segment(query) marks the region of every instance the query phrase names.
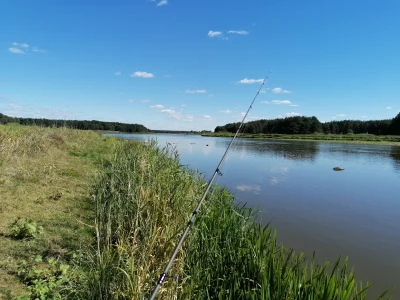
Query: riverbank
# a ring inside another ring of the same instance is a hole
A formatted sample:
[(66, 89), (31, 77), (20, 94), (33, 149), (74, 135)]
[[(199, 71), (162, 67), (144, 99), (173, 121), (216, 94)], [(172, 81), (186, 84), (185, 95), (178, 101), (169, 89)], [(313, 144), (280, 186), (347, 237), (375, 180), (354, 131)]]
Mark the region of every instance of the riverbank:
[(0, 125), (0, 299), (13, 299), (22, 294), (30, 295), (26, 299), (43, 296), (48, 297), (43, 299), (58, 299), (63, 288), (66, 294), (74, 290), (74, 283), (82, 272), (79, 267), (78, 258), (82, 257), (84, 246), (91, 243), (93, 235), (93, 207), (89, 192), (93, 176), (102, 168), (101, 162), (111, 154), (115, 146), (121, 142), (114, 138), (105, 138), (91, 131), (82, 131), (63, 128), (46, 128), (35, 126), (24, 126), (17, 124)]
[[(51, 287), (51, 293), (61, 295), (63, 299), (139, 299), (148, 298), (204, 188), (204, 180), (195, 172), (181, 166), (178, 154), (168, 147), (161, 149), (154, 143), (129, 142), (101, 136), (92, 132), (75, 131), (67, 129), (42, 129), (34, 127), (14, 127), (0, 126), (1, 167), (2, 181), (9, 180), (7, 188), (18, 187), (18, 191), (10, 192), (5, 206), (0, 210), (2, 251), (0, 258), (0, 283), (5, 277), (10, 284), (1, 287), (4, 295), (28, 291), (27, 282), (36, 287), (33, 291), (46, 293), (42, 287)], [(208, 196), (169, 275), (179, 276), (180, 280), (167, 278), (157, 299), (199, 299), (210, 298), (237, 299), (365, 299), (365, 294), (344, 262), (333, 264), (333, 273), (327, 273), (327, 266), (317, 266), (300, 254), (296, 254), (276, 242), (276, 233), (270, 226), (263, 227), (253, 221), (254, 211), (234, 204), (234, 196), (225, 189), (214, 187), (214, 193)], [(29, 240), (11, 238), (12, 229), (5, 225), (19, 216), (33, 218), (43, 229), (43, 234), (38, 232)], [(19, 177), (10, 173), (19, 158)], [(40, 277), (41, 286), (33, 281)], [(30, 170), (37, 175), (28, 177)], [(39, 275), (32, 270), (42, 270)]]
[[(240, 138), (265, 139), (270, 140), (288, 140), (311, 141), (338, 142), (340, 143), (363, 144), (370, 144), (389, 145), (400, 146), (400, 136), (380, 136), (365, 134), (348, 134), (344, 135), (328, 134), (296, 134), (291, 135), (283, 134), (244, 134), (242, 133), (237, 136)], [(215, 137), (233, 137), (235, 133), (225, 132), (218, 132), (214, 133), (205, 133), (201, 134), (202, 136)]]

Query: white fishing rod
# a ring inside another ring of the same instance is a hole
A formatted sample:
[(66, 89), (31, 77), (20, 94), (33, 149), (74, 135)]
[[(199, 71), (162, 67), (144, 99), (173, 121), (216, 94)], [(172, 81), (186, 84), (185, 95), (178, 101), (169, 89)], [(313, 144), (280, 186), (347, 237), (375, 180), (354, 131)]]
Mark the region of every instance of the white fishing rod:
[(217, 174), (218, 175), (222, 175), (220, 168), (230, 148), (240, 131), (244, 123), (247, 116), (260, 92), (265, 83), (269, 76), (266, 76), (258, 90), (240, 124), (240, 125), (221, 159), (212, 176), (208, 183), (207, 187), (195, 210), (194, 210), (188, 223), (178, 243), (175, 248), (173, 253), (168, 263), (160, 277), (154, 290), (149, 300), (154, 300), (162, 284), (166, 278), (168, 273), (190, 229), (195, 220), (195, 218), (200, 209), (200, 208), (206, 197)]

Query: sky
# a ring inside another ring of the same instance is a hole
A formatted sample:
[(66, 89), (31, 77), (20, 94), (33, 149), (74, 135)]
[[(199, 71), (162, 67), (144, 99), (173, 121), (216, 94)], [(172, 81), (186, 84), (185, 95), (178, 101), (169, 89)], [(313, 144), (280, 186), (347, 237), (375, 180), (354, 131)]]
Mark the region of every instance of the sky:
[(334, 1), (262, 0), (204, 0), (200, 1), (178, 0), (80, 0), (38, 1), (1, 0), (0, 8), (0, 112), (10, 116), (61, 119), (96, 120), (142, 124), (151, 129), (186, 130), (213, 130), (216, 126), (241, 120), (264, 78), (268, 77), (246, 120), (283, 118), (289, 116), (316, 116), (321, 122), (350, 119), (364, 120), (393, 118), (400, 110), (400, 0), (371, 1), (339, 0)]

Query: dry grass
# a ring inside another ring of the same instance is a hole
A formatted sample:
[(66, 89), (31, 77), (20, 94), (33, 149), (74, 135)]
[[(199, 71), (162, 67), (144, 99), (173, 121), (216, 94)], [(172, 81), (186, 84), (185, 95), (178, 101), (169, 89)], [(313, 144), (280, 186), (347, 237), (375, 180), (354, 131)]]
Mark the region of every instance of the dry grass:
[[(67, 251), (79, 248), (81, 244), (88, 243), (92, 237), (90, 228), (83, 223), (90, 223), (89, 190), (90, 180), (100, 165), (102, 158), (110, 154), (118, 140), (111, 138), (105, 138), (93, 132), (75, 130), (64, 128), (45, 128), (10, 124), (0, 126), (0, 283), (0, 298), (8, 294), (13, 297), (26, 291), (26, 287), (20, 282), (16, 276), (17, 269), (22, 260), (26, 260), (40, 254), (44, 257), (62, 257)], [(43, 233), (39, 238), (31, 240), (17, 240), (10, 237), (10, 230), (8, 224), (20, 217), (34, 220), (45, 229)]]

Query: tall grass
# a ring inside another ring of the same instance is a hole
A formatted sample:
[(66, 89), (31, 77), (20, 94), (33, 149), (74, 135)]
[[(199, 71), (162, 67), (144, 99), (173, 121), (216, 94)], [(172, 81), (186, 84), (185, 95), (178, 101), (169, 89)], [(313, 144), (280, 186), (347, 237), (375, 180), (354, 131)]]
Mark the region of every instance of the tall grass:
[[(104, 172), (99, 176), (97, 182), (93, 188), (93, 195), (95, 202), (96, 226), (97, 238), (96, 253), (93, 257), (93, 266), (88, 279), (88, 287), (83, 298), (90, 299), (141, 299), (149, 295), (170, 254), (174, 247), (180, 232), (187, 222), (188, 212), (193, 209), (201, 188), (202, 182), (194, 173), (184, 169), (179, 163), (178, 154), (169, 146), (163, 149), (158, 149), (154, 140), (151, 144), (147, 145), (136, 142), (127, 142), (116, 151), (114, 158), (106, 163)], [(167, 283), (161, 293), (166, 299), (172, 299), (176, 294)], [(181, 274), (183, 267), (183, 262), (180, 255), (175, 263), (171, 272)]]
[[(127, 142), (117, 149), (114, 158), (105, 163), (104, 170), (97, 178), (92, 190), (95, 207), (96, 240), (91, 258), (91, 267), (79, 297), (86, 299), (145, 299), (149, 297), (178, 240), (180, 234), (186, 225), (190, 214), (201, 195), (205, 182), (198, 174), (180, 166), (177, 152), (168, 146), (160, 150), (154, 141), (147, 145), (136, 142)], [(205, 204), (169, 274), (180, 277), (180, 281), (168, 277), (162, 287), (157, 299), (365, 299), (368, 285), (357, 284), (353, 273), (347, 269), (347, 260), (336, 262), (328, 273), (328, 263), (321, 266), (305, 260), (302, 253), (297, 254), (277, 243), (275, 231), (269, 226), (264, 227), (254, 221), (255, 211), (242, 206), (235, 205), (233, 196), (227, 190), (214, 186), (212, 195), (206, 199)]]
[(185, 255), (184, 288), (181, 295), (181, 299), (366, 299), (368, 285), (357, 284), (352, 271), (348, 270), (347, 263), (347, 258), (341, 263), (339, 258), (332, 267), (328, 272), (328, 262), (321, 266), (305, 260), (302, 253), (297, 254), (281, 245), (277, 245), (276, 232), (269, 226), (262, 226), (254, 221), (256, 211), (243, 206), (235, 205), (233, 196), (223, 189), (218, 189), (212, 202), (207, 203), (207, 208), (201, 213), (190, 237)]

